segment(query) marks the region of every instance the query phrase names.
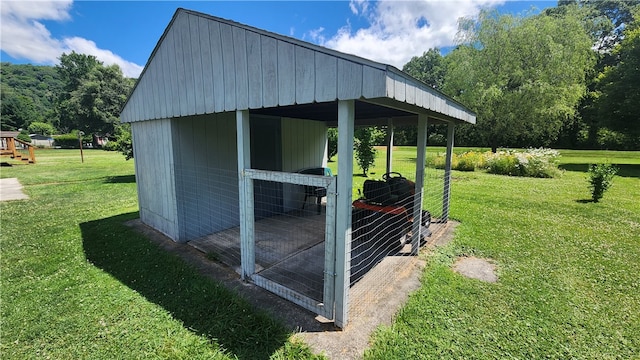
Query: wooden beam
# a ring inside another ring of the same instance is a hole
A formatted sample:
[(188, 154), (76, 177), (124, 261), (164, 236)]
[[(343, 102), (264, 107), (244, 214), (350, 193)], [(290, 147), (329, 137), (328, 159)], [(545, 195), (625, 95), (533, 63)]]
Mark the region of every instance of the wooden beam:
[(338, 101), (338, 163), (337, 186), (336, 217), (336, 240), (335, 315), (334, 320), (336, 326), (344, 328), (348, 321), (350, 274), (351, 232), (352, 183), (353, 171), (353, 147), (355, 104), (353, 100)]
[(444, 184), (443, 195), (443, 204), (442, 215), (441, 220), (445, 222), (448, 221), (450, 196), (451, 174), (452, 158), (454, 143), (454, 133), (455, 123), (448, 123), (447, 144), (445, 164)]
[(422, 214), (423, 192), (425, 163), (427, 132), (427, 114), (419, 114), (418, 121), (418, 131), (417, 146), (416, 163), (415, 186), (415, 191), (413, 209), (412, 240), (412, 253), (417, 256), (420, 245), (421, 232)]
[(255, 272), (255, 245), (254, 222), (254, 205), (253, 180), (249, 177), (245, 175), (245, 170), (251, 169), (250, 158), (250, 119), (248, 110), (238, 110), (236, 111), (238, 176), (239, 186), (239, 199), (241, 258), (241, 275), (243, 280), (248, 280)]

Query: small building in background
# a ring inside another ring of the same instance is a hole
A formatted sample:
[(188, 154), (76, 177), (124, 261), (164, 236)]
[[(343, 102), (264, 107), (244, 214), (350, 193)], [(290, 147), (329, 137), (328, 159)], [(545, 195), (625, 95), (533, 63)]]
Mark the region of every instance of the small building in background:
[(50, 148), (54, 146), (54, 141), (53, 137), (44, 135), (36, 134), (30, 134), (29, 136), (31, 139), (31, 144), (36, 147), (43, 148)]

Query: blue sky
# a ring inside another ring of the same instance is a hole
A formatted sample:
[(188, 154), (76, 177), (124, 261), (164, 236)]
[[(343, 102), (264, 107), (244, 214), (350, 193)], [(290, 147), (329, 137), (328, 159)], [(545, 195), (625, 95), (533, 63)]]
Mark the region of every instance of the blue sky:
[(540, 9), (555, 6), (557, 1), (455, 0), (431, 0), (397, 1), (393, 0), (275, 1), (138, 1), (4, 0), (0, 3), (1, 17), (1, 60), (14, 63), (55, 64), (62, 53), (73, 51), (94, 55), (106, 64), (119, 64), (126, 76), (137, 77), (177, 8), (181, 7), (198, 11), (307, 41), (400, 67), (413, 56), (418, 55), (432, 47), (445, 48), (454, 44), (458, 17), (477, 15), (481, 8), (497, 8), (500, 12), (519, 13), (535, 8)]

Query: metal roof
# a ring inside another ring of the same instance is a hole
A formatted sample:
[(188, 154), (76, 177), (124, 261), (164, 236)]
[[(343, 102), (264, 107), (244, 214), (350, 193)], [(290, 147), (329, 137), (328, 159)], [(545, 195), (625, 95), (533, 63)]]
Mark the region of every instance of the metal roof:
[(337, 100), (357, 100), (356, 120), (363, 124), (372, 124), (385, 118), (412, 119), (422, 112), (436, 120), (475, 123), (475, 114), (463, 105), (394, 67), (292, 38), (205, 14), (179, 8), (176, 12), (152, 53), (121, 113), (122, 122), (130, 122), (250, 109), (258, 113), (311, 119), (332, 122), (336, 116), (326, 111), (334, 108)]

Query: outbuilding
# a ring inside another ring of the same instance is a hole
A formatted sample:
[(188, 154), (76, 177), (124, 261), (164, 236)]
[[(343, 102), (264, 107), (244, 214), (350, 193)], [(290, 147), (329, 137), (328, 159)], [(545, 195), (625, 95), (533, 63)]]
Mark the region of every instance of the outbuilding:
[[(178, 242), (208, 243), (216, 249), (210, 255), (237, 268), (243, 278), (278, 294), (335, 322), (340, 327), (347, 325), (352, 277), (352, 213), (353, 135), (355, 126), (415, 124), (418, 130), (413, 208), (408, 209), (413, 219), (410, 250), (414, 255), (419, 247), (427, 121), (449, 124), (448, 157), (450, 165), (454, 125), (458, 123), (475, 123), (475, 114), (459, 103), (393, 67), (231, 21), (184, 9), (178, 9), (154, 49), (121, 114), (121, 121), (131, 123), (141, 221)], [(327, 168), (327, 127), (338, 127), (338, 176), (307, 170)], [(449, 189), (447, 168), (444, 184), (442, 221), (447, 219)], [(322, 198), (321, 211), (307, 204), (309, 195)], [(320, 282), (311, 290), (314, 279)]]

